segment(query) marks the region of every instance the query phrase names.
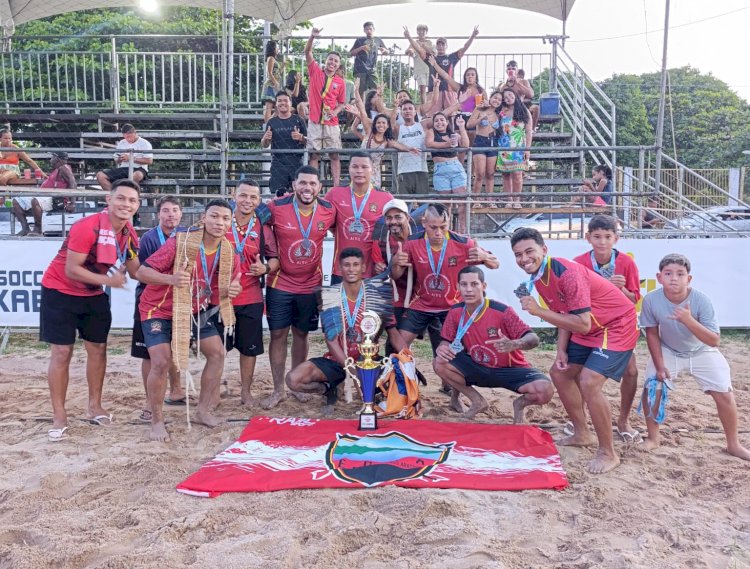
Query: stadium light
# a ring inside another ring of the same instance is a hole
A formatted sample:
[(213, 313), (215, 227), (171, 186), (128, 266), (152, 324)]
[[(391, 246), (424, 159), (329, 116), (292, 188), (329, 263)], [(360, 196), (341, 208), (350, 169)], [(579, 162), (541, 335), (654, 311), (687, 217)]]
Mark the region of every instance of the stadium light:
[(149, 13), (154, 13), (158, 11), (158, 5), (157, 0), (139, 0), (139, 6), (142, 11)]

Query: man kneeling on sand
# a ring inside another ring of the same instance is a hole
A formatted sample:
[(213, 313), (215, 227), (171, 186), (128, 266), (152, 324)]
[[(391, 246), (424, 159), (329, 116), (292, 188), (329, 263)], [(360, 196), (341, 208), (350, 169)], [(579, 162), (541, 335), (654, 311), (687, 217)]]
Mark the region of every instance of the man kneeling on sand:
[[(150, 439), (165, 442), (169, 440), (164, 421), (163, 406), (169, 369), (173, 356), (173, 344), (178, 356), (183, 343), (182, 330), (189, 320), (193, 338), (197, 338), (199, 347), (206, 360), (202, 374), (199, 400), (193, 421), (211, 427), (218, 426), (219, 420), (211, 414), (212, 401), (218, 392), (224, 368), (225, 348), (222, 342), (224, 327), (235, 323), (231, 300), (241, 292), (239, 269), (239, 258), (225, 236), (231, 226), (232, 212), (230, 204), (221, 198), (208, 201), (203, 218), (203, 227), (193, 228), (170, 239), (140, 266), (136, 278), (147, 285), (141, 296), (139, 307), (144, 339), (151, 361), (151, 366), (147, 381), (147, 392), (152, 411)], [(191, 306), (192, 310), (183, 310), (183, 306)]]
[[(550, 401), (554, 392), (550, 378), (527, 363), (522, 351), (535, 348), (539, 343), (539, 338), (519, 317), (511, 307), (487, 298), (485, 294), (487, 286), (482, 269), (476, 266), (466, 266), (458, 273), (458, 287), (463, 301), (453, 306), (449, 311), (442, 329), (442, 341), (438, 347), (432, 368), (444, 382), (452, 387), (451, 407), (466, 418), (471, 419), (488, 408), (488, 403), (473, 386), (508, 389), (522, 395), (513, 401), (514, 412), (514, 423), (524, 422), (524, 408), (529, 405), (542, 405)], [(471, 401), (470, 407), (465, 413), (460, 398), (461, 393)]]

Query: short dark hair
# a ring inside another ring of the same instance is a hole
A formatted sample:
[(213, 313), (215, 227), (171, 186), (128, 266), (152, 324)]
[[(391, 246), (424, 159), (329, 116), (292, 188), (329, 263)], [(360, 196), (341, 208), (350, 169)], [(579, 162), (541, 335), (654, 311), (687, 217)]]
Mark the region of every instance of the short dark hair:
[(423, 218), (428, 215), (428, 214), (439, 218), (447, 222), (450, 222), (448, 208), (441, 203), (437, 202), (431, 202), (427, 207), (424, 213)]
[(372, 157), (369, 153), (361, 151), (357, 151), (350, 154), (350, 163), (352, 158), (365, 158), (371, 161), (372, 163)]
[(526, 240), (533, 240), (537, 244), (541, 246), (545, 245), (544, 239), (539, 231), (532, 228), (523, 227), (514, 231), (511, 237), (511, 247), (514, 247), (519, 241)]
[(131, 132), (135, 132), (136, 130), (134, 126), (133, 125), (129, 123), (125, 123), (121, 128), (121, 132), (123, 135)]
[(237, 190), (240, 186), (245, 185), (257, 188), (260, 190), (260, 186), (258, 182), (252, 177), (242, 177), (237, 183), (235, 187)]
[(416, 108), (416, 106), (414, 102), (410, 99), (405, 99), (407, 100), (402, 101), (400, 105), (402, 107), (405, 105), (410, 104)]
[(3, 128), (1, 129), (0, 130), (0, 135), (8, 133), (12, 135), (12, 132), (10, 128)]
[(115, 192), (117, 188), (121, 187), (125, 187), (136, 190), (140, 195), (141, 189), (139, 184), (127, 178), (122, 178), (124, 179), (115, 180), (112, 184), (111, 188), (111, 192)]
[(320, 175), (319, 170), (309, 165), (303, 165), (295, 171), (294, 180), (297, 180), (301, 174), (311, 174), (315, 175), (320, 180)]
[(512, 67), (518, 68), (518, 64), (515, 60), (511, 60), (506, 63), (506, 69)]
[(366, 27), (370, 26), (375, 27), (373, 22), (369, 21), (367, 21), (363, 24), (363, 28)]
[(157, 201), (156, 205), (157, 213), (161, 210), (162, 206), (169, 203), (170, 204), (176, 205), (182, 209), (182, 205), (179, 199), (175, 196), (167, 195), (162, 197)]
[(612, 177), (612, 173), (611, 168), (605, 165), (598, 165), (593, 168), (594, 173), (595, 172), (599, 172), (603, 174), (607, 179), (611, 179)]
[(596, 230), (601, 230), (610, 231), (617, 234), (618, 230), (618, 223), (617, 219), (610, 215), (598, 214), (593, 216), (588, 225), (588, 232), (590, 233)]
[(485, 283), (485, 276), (483, 270), (479, 266), (473, 265), (469, 265), (462, 268), (458, 273), (457, 282), (460, 282), (462, 274), (477, 274), (479, 278), (480, 282)]
[(351, 257), (356, 257), (363, 261), (364, 261), (364, 254), (361, 249), (354, 247), (349, 247), (342, 250), (338, 257), (339, 264), (345, 259)]
[(326, 58), (331, 55), (336, 55), (340, 60), (342, 59), (340, 53), (336, 51), (329, 51), (326, 56)]
[(280, 90), (275, 94), (274, 98), (276, 101), (280, 98), (278, 97), (286, 97), (290, 99), (291, 101), (291, 96), (284, 90)]
[(205, 207), (204, 212), (206, 212), (212, 207), (220, 207), (228, 209), (232, 212), (232, 207), (228, 201), (224, 199), (220, 198), (217, 198), (209, 200)]
[(688, 258), (681, 254), (675, 253), (671, 253), (662, 258), (659, 264), (659, 271), (661, 272), (667, 265), (671, 264), (675, 264), (684, 267), (689, 274), (691, 270), (691, 264)]

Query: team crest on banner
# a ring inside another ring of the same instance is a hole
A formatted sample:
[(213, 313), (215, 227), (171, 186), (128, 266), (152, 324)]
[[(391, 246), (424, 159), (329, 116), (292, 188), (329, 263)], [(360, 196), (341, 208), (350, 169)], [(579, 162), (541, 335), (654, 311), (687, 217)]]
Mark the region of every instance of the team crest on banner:
[(337, 435), (337, 439), (329, 445), (326, 454), (326, 464), (333, 474), (342, 481), (361, 484), (367, 487), (372, 487), (384, 484), (426, 477), (433, 469), (447, 460), (455, 443), (424, 444), (398, 432), (393, 431), (382, 435), (372, 434), (363, 436), (349, 435)]

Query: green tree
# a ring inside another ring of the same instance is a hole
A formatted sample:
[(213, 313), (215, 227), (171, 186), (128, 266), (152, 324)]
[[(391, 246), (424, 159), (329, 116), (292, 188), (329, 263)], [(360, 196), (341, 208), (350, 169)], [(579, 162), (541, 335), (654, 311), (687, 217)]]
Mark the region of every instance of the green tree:
[[(598, 84), (602, 89), (615, 104), (616, 108), (617, 144), (623, 146), (652, 144), (654, 139), (654, 128), (650, 124), (639, 77), (634, 75), (616, 75)], [(624, 152), (619, 155), (619, 163), (623, 165), (638, 165), (637, 152)]]

